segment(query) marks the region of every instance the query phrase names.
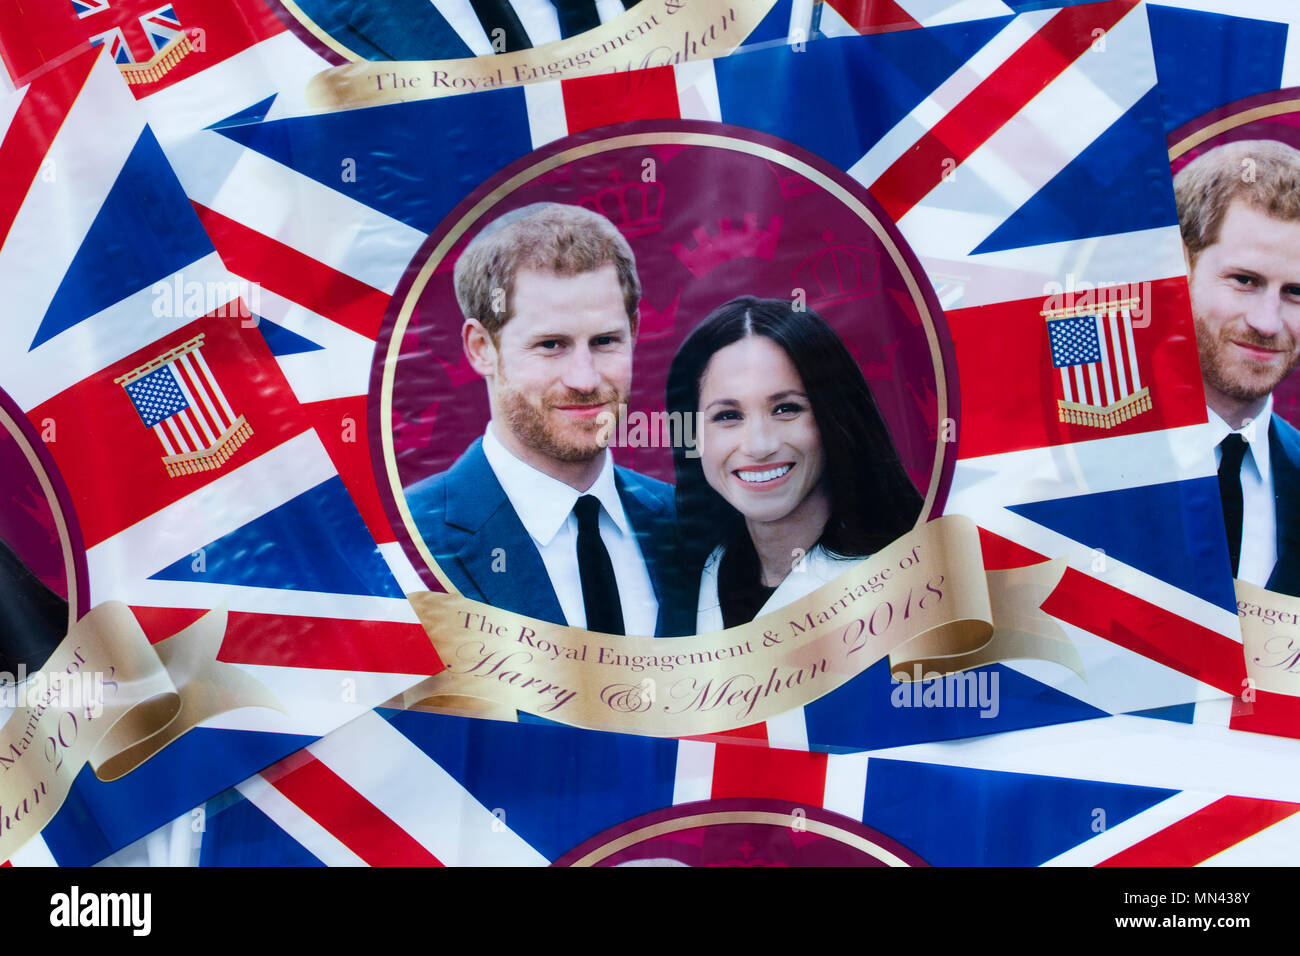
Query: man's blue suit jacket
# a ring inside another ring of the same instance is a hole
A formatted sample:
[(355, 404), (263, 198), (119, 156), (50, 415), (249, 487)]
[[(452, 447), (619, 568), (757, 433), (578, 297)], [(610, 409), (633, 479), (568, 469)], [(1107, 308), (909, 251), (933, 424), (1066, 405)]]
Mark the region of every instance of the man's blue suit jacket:
[(1276, 520), (1277, 562), (1267, 584), (1268, 590), (1300, 597), (1300, 431), (1279, 417), (1276, 412), (1272, 415), (1269, 432), (1270, 458), (1276, 506)]
[[(538, 550), (522, 524), (490, 466), (478, 438), (448, 471), (428, 477), (404, 490), (413, 519), (439, 567), (464, 596), (500, 608), (561, 625), (566, 621)], [(677, 551), (673, 486), (616, 466), (615, 483), (630, 524), (635, 531), (659, 605), (656, 636), (681, 636), (694, 634), (698, 581), (693, 588), (685, 579)]]

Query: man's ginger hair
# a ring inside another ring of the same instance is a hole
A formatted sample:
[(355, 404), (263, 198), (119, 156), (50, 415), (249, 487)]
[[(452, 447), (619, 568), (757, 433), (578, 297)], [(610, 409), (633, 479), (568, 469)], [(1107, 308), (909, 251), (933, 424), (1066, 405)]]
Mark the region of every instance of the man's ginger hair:
[(1185, 166), (1174, 178), (1174, 189), (1183, 242), (1186, 247), (1190, 264), (1194, 266), (1200, 253), (1217, 242), (1228, 207), (1235, 201), (1243, 201), (1255, 209), (1279, 220), (1300, 222), (1300, 151), (1273, 140), (1249, 140), (1228, 143), (1204, 153)]
[(514, 283), (519, 269), (527, 268), (568, 277), (588, 273), (610, 263), (615, 266), (629, 322), (635, 333), (641, 289), (631, 247), (609, 219), (584, 207), (555, 203), (538, 203), (515, 210), (493, 221), (470, 242), (455, 265), (454, 282), (458, 303), (465, 318), (477, 320), (496, 342), (502, 327), (515, 314)]

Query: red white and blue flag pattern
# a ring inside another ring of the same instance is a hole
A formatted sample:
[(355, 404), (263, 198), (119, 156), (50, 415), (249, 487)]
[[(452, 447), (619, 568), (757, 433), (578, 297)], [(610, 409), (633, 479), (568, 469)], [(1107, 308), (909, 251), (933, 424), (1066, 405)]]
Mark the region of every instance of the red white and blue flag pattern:
[[(1237, 755), (1232, 790), (1179, 788), (1177, 773), (1158, 783), (1127, 783), (1113, 772), (1096, 777), (1053, 769), (1023, 772), (935, 763), (899, 754), (821, 754), (689, 741), (643, 739), (556, 727), (514, 725), (414, 712), (379, 711), (365, 716), (178, 819), (174, 826), (152, 837), (155, 861), (217, 866), (364, 866), (549, 865), (603, 831), (666, 807), (706, 810), (718, 801), (764, 799), (793, 821), (815, 809), (864, 824), (935, 866), (1230, 866), (1287, 864), (1300, 848), (1300, 804), (1293, 780), (1277, 781), (1277, 754), (1268, 755), (1273, 781), (1268, 783), (1264, 753)], [(790, 834), (774, 833), (770, 845), (758, 844), (749, 863), (798, 861), (784, 845)], [(50, 863), (50, 849), (37, 846), (16, 864)], [(108, 862), (148, 859), (149, 840)], [(1139, 725), (1168, 726), (1162, 721), (1119, 718)], [(1151, 741), (1128, 726), (1129, 739)], [(1066, 744), (1064, 755), (1087, 756)], [(1180, 760), (1189, 754), (1174, 742)]]
[[(1191, 333), (1169, 181), (1147, 174), (1162, 146), (1149, 127), (1160, 122), (1145, 10), (1125, 0), (1054, 10), (997, 1), (992, 20), (912, 18), (933, 30), (873, 30), (863, 39), (811, 44), (799, 55), (773, 50), (660, 72), (647, 92), (649, 115), (710, 119), (765, 129), (825, 156), (866, 185), (895, 218), (942, 294), (963, 371), (962, 386), (963, 432), (951, 506), (979, 521), (989, 567), (1030, 564), (1044, 555), (1065, 555), (1071, 564), (1053, 612), (1092, 662), (1121, 669), (1146, 690), (1177, 670), (1162, 722), (1123, 717), (1076, 726), (1157, 727), (1159, 735), (1202, 731), (1200, 710), (1221, 712), (1244, 678), (1211, 463), (1188, 451), (1205, 412), (1193, 353), (1168, 341)], [(370, 482), (365, 440), (343, 442), (346, 422), (364, 431), (366, 378), (380, 319), (405, 263), (466, 188), (417, 168), (429, 150), (395, 150), (423, 200), (407, 209), (384, 202), (384, 183), (343, 185), (311, 144), (395, 132), (385, 110), (257, 124), (271, 104), (260, 103), (226, 125), (167, 145), (188, 196), (231, 270), (262, 285), (268, 360), (292, 389), (322, 449), (321, 468), (337, 470), (399, 581), (410, 583)], [(511, 755), (543, 750), (486, 736), (564, 734), (581, 750), (640, 748), (625, 764), (659, 780), (621, 796), (555, 759), (566, 797), (619, 804), (599, 817), (603, 827), (669, 803), (737, 794), (788, 799), (762, 775), (794, 781), (783, 751), (684, 741), (647, 741), (554, 728), (507, 725), (371, 712), (277, 771), (240, 786), (249, 803), (320, 862), (469, 860), (489, 849), (453, 836), (463, 822), (454, 812), (422, 821), (409, 805), (411, 747), (437, 768), (455, 765), (417, 726), (441, 726), (441, 745), (491, 757), (508, 777)], [(1135, 350), (1157, 402), (1153, 409), (1104, 438), (1046, 415), (1056, 379), (1041, 310), (1046, 286), (1074, 274), (1089, 282), (1137, 283), (1155, 325), (1135, 333)], [(1025, 837), (1047, 841), (1017, 862), (1047, 862), (1089, 845), (1107, 860), (1179, 826), (1164, 846), (1183, 844), (1208, 821), (1227, 821), (1219, 841), (1191, 847), (1181, 861), (1202, 863), (1237, 845), (1278, 846), (1298, 794), (1171, 785), (1172, 768), (1166, 781), (1143, 784), (1096, 778), (1151, 803), (1112, 812), (1109, 830), (1051, 837), (1046, 822)], [(520, 154), (574, 131), (625, 118), (596, 80), (541, 86), (441, 104), (443, 125), (494, 130), (471, 186)], [(1004, 667), (1002, 719), (968, 721), (953, 712), (885, 712), (872, 747), (1081, 719), (1149, 706), (1149, 693), (1127, 698), (1120, 683), (1050, 689), (1033, 667)], [(915, 813), (914, 826), (853, 807), (858, 778), (924, 765), (880, 756), (791, 753), (787, 759), (824, 767), (798, 798), (866, 822), (934, 862), (994, 862), (930, 847), (952, 839), (931, 816)], [(940, 784), (966, 777), (979, 793), (993, 793), (995, 777), (1020, 788), (1021, 812), (1047, 794), (1046, 758), (1021, 773), (994, 767), (1015, 735), (964, 744), (973, 767), (937, 770), (924, 792), (948, 794)], [(537, 838), (509, 809), (538, 788), (505, 800), (457, 781), (493, 819), (499, 807), (519, 841), (500, 853), (533, 862), (548, 862), (600, 828)], [(811, 707), (792, 726), (754, 728), (749, 737), (787, 747), (817, 747), (843, 730)], [(54, 821), (41, 846), (58, 862), (97, 860), (121, 840), (85, 847), (83, 831)], [(183, 590), (200, 588), (188, 551), (152, 579)], [(377, 818), (339, 788), (340, 803), (303, 810), (311, 792), (330, 793), (336, 777), (380, 811)], [(788, 102), (752, 98), (755, 76), (780, 85)], [(1133, 842), (1111, 847), (1096, 842), (1144, 816)], [(719, 785), (719, 764), (767, 759)], [(1162, 534), (1184, 546), (1155, 554), (1142, 544)], [(159, 636), (184, 615), (159, 602)], [(333, 831), (350, 820), (365, 821), (371, 832), (340, 837)], [(286, 828), (286, 801), (316, 823)], [(1146, 483), (1135, 486), (1124, 461), (1147, 462)], [(131, 353), (109, 371), (119, 375), (149, 358)], [(1069, 111), (1082, 89), (1096, 95), (1082, 114)], [(1044, 119), (1063, 114), (1077, 120), (1069, 130)], [(415, 137), (432, 135), (430, 124), (406, 124)], [(211, 830), (206, 854), (225, 853)], [(195, 801), (171, 801), (174, 816)], [(373, 248), (353, 239), (382, 235)], [(1032, 170), (1014, 160), (1036, 156)]]
[[(113, 61), (119, 65), (146, 62), (183, 35), (182, 26), (172, 6), (168, 5), (141, 14), (128, 3), (96, 2), (85, 3), (73, 0), (73, 6), (79, 20), (98, 14), (112, 14), (126, 8), (128, 21), (126, 25), (116, 25), (90, 37), (91, 45), (105, 45)], [(106, 25), (103, 21), (119, 18), (105, 16), (90, 21), (91, 30)]]
[[(277, 331), (235, 298), (242, 287), (227, 273), (130, 93), (104, 50), (84, 52), (0, 101), (0, 161), (8, 171), (0, 190), (0, 283), (9, 304), (0, 332), (0, 386), (43, 436), (70, 501), (85, 554), (91, 606), (112, 600), (128, 603), (151, 640), (162, 640), (223, 603), (231, 613), (219, 657), (252, 673), (287, 710), (240, 709), (207, 722), (118, 783), (103, 784), (87, 770), (47, 832), (79, 820), (86, 860), (123, 846), (214, 792), (355, 717), (442, 666), (346, 491), (310, 416), (295, 397), (270, 346)], [(174, 445), (169, 469), (156, 428), (199, 407), (205, 416), (178, 431), (197, 448)], [(131, 393), (132, 374), (164, 361), (152, 374), (169, 374), (182, 361), (174, 392)], [(181, 298), (159, 307), (159, 295), (174, 288), (217, 290), (192, 311)], [(175, 392), (181, 392), (189, 411), (175, 411)]]
[[(634, 116), (714, 120), (775, 134), (823, 157), (865, 185), (896, 222), (943, 296), (961, 373), (958, 461), (948, 508), (978, 521), (988, 567), (1013, 567), (1064, 556), (1070, 568), (1046, 610), (1063, 621), (1090, 679), (1061, 676), (1059, 668), (1018, 663), (998, 667), (1003, 705), (996, 719), (950, 708), (904, 711), (889, 707), (889, 673), (874, 668), (818, 704), (747, 732), (747, 739), (789, 748), (871, 747), (1000, 731), (1161, 707), (1189, 721), (1196, 701), (1220, 701), (1240, 692), (1245, 677), (1212, 461), (1195, 440), (1205, 418), (1171, 186), (1161, 171), (1160, 109), (1145, 10), (1131, 0), (1114, 0), (984, 20), (757, 51), (650, 72), (636, 91)], [(595, 78), (330, 115), (223, 124), (168, 144), (181, 181), (229, 269), (261, 286), (271, 319), (311, 344), (281, 358), (283, 373), (320, 422), (365, 421), (370, 363), (382, 316), (409, 258), (468, 189), (526, 152), (571, 133), (625, 120), (631, 108), (617, 81)], [(1133, 355), (1153, 407), (1107, 430), (1059, 420), (1059, 385), (1043, 314), (1045, 299), (1084, 282), (1134, 290)], [(381, 548), (393, 548), (364, 444), (331, 441), (322, 425), (323, 440)], [(438, 171), (434, 139), (451, 129), (465, 146), (455, 170)], [(353, 156), (368, 175), (341, 182), (338, 155)]]

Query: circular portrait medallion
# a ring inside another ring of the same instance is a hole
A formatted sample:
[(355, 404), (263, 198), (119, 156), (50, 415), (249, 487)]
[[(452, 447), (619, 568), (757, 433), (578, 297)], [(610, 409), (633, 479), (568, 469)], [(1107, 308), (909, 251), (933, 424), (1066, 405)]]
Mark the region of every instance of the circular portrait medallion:
[(927, 866), (923, 859), (894, 840), (850, 818), (815, 807), (793, 807), (787, 802), (753, 799), (719, 799), (683, 804), (646, 814), (605, 831), (560, 857), (552, 866), (629, 866), (750, 867)]
[[(377, 346), (370, 393), (373, 461), (392, 525), (425, 585), (554, 623), (584, 623), (588, 630), (658, 636), (703, 633), (790, 598), (755, 581), (763, 544), (748, 535), (791, 531), (817, 545), (791, 550), (792, 584), (825, 581), (941, 512), (956, 455), (956, 367), (941, 308), (916, 258), (864, 188), (817, 157), (776, 137), (721, 124), (678, 120), (621, 124), (570, 136), (520, 159), (472, 192), (427, 239), (396, 291)], [(612, 573), (619, 600), (592, 600), (599, 573)], [(712, 618), (695, 598), (709, 587), (722, 596)], [(685, 575), (686, 585), (670, 601), (668, 579)]]
[[(1262, 208), (1276, 208), (1282, 221), (1269, 230), (1269, 222), (1241, 221), (1241, 235), (1259, 246), (1258, 250), (1242, 248), (1239, 257), (1232, 222), (1225, 244), (1220, 222), (1220, 248), (1242, 259), (1232, 265), (1244, 277), (1235, 281), (1245, 284), (1255, 263), (1249, 260), (1263, 252), (1274, 262), (1259, 261), (1259, 271), (1276, 267), (1286, 272), (1287, 281), (1300, 280), (1300, 191), (1295, 184), (1300, 183), (1300, 87), (1254, 95), (1216, 109), (1176, 129), (1168, 138), (1171, 167), (1176, 178), (1197, 159), (1228, 165), (1232, 177)], [(1192, 279), (1198, 338), (1207, 337), (1212, 342), (1233, 330), (1234, 326), (1214, 297), (1208, 269), (1193, 269)], [(1248, 386), (1266, 392), (1272, 379), (1273, 412), (1300, 428), (1300, 376), (1289, 372), (1289, 367), (1267, 379), (1254, 374)], [(1202, 363), (1213, 362), (1207, 381), (1236, 379), (1225, 349), (1201, 347)], [(1281, 341), (1256, 342), (1271, 349), (1285, 348), (1300, 360), (1300, 345), (1294, 333), (1284, 332)], [(1289, 294), (1290, 306), (1300, 317), (1300, 296)], [(1220, 218), (1209, 214), (1207, 220)]]
[(17, 682), (43, 665), (77, 619), (88, 609), (88, 591), (82, 542), (68, 495), (38, 432), (9, 397), (0, 390), (0, 684)]

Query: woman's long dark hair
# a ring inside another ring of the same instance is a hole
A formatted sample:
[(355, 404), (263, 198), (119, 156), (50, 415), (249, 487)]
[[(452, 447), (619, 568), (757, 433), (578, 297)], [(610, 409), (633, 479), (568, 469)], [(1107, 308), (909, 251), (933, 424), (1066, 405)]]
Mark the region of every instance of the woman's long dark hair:
[[(700, 383), (710, 359), (718, 351), (748, 336), (763, 335), (781, 347), (799, 373), (820, 433), (824, 463), (823, 477), (830, 502), (830, 518), (817, 543), (841, 557), (870, 556), (911, 529), (917, 521), (924, 501), (902, 465), (887, 428), (860, 369), (835, 331), (813, 311), (796, 311), (788, 301), (741, 296), (715, 309), (683, 342), (673, 360), (667, 380), (667, 410), (680, 421), (698, 412)], [(717, 545), (749, 541), (742, 515), (706, 483), (700, 457), (688, 457), (682, 443), (675, 443), (676, 505), (682, 545), (691, 568), (698, 568)]]
[(0, 538), (0, 671), (14, 674), (21, 663), (30, 672), (34, 672), (45, 663), (66, 634), (70, 626), (68, 603), (45, 585), (4, 541)]

